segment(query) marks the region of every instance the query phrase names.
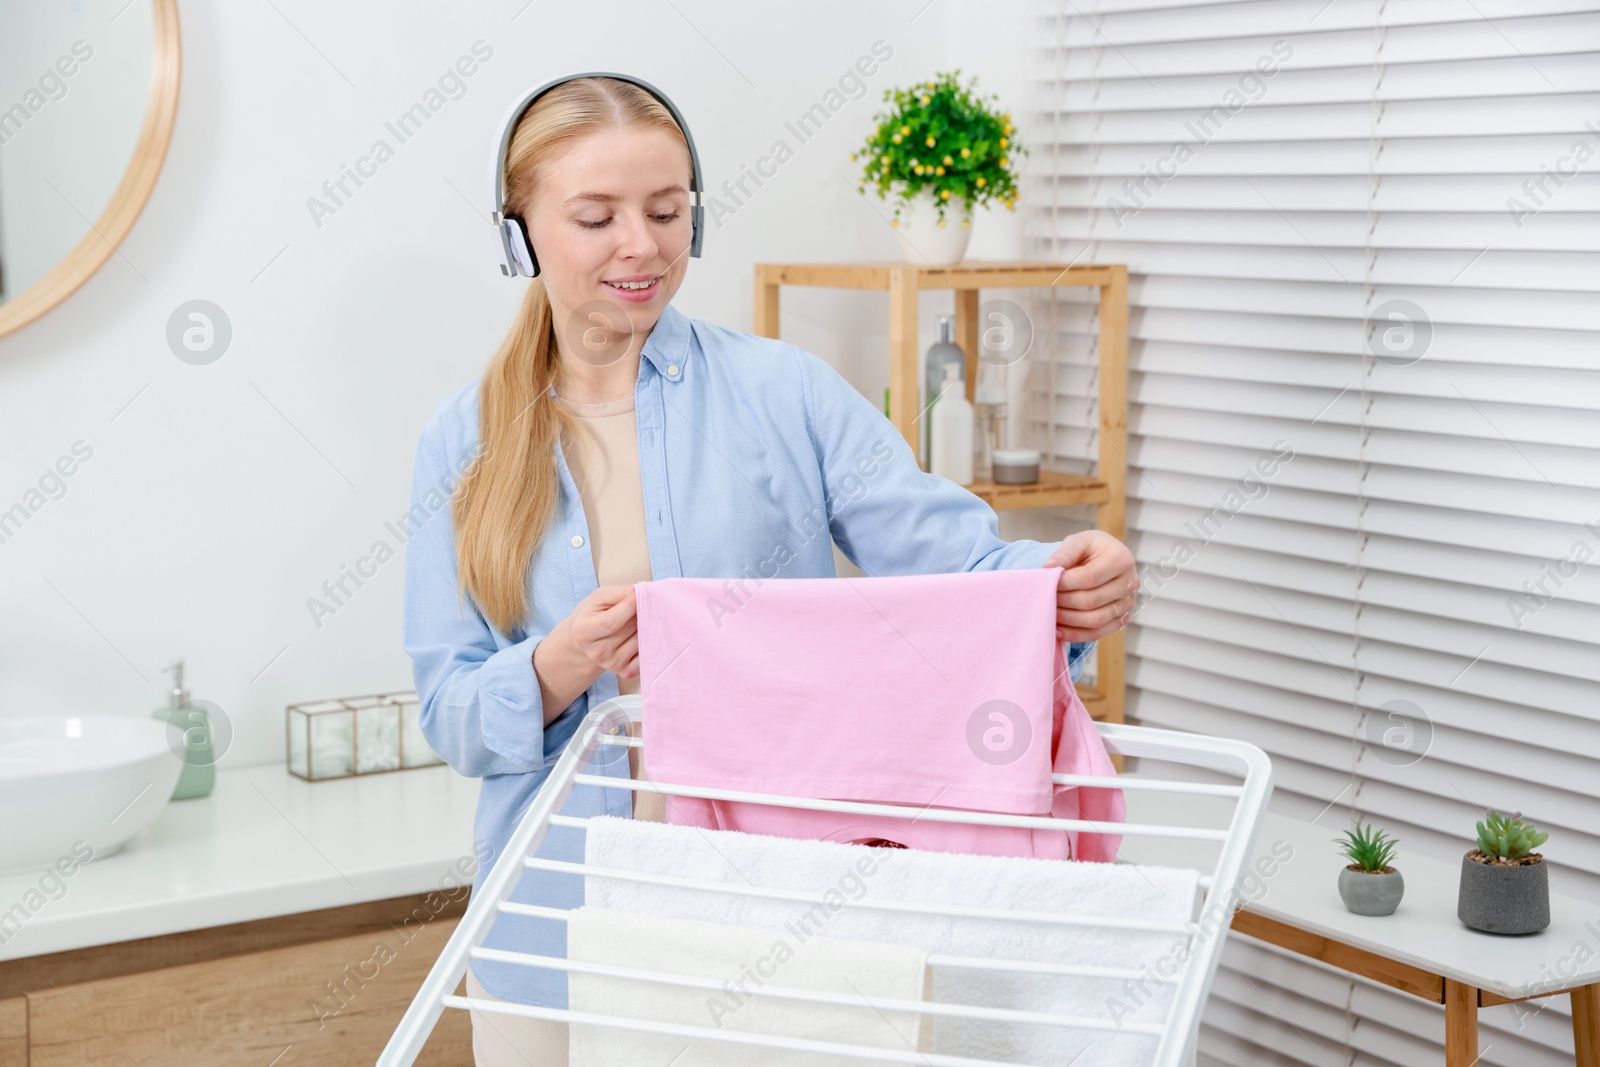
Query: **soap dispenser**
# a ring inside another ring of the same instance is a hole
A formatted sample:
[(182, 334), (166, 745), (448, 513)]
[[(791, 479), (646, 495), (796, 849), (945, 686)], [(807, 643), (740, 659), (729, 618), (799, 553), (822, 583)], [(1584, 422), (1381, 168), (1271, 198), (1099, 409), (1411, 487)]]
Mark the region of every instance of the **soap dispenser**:
[(973, 457), (974, 411), (965, 394), (965, 385), (955, 364), (945, 364), (944, 369), (943, 389), (933, 407), (931, 415), (931, 442), (930, 473), (950, 480), (965, 487), (973, 483)]
[(154, 711), (154, 717), (169, 723), (168, 738), (174, 750), (183, 757), (185, 765), (170, 799), (177, 800), (208, 796), (212, 792), (215, 780), (212, 727), (209, 716), (204, 708), (191, 703), (191, 695), (183, 686), (184, 661), (177, 660), (163, 670), (174, 674), (173, 687), (169, 692), (167, 705)]

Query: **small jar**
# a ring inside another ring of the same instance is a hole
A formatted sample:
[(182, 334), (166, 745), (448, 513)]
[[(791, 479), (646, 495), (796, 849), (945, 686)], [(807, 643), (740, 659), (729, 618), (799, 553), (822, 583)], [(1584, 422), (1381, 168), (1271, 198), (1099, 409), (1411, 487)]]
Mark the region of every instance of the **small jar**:
[(993, 452), (993, 468), (992, 481), (997, 484), (1022, 485), (1038, 483), (1040, 467), (1040, 453), (1033, 449), (1000, 449)]

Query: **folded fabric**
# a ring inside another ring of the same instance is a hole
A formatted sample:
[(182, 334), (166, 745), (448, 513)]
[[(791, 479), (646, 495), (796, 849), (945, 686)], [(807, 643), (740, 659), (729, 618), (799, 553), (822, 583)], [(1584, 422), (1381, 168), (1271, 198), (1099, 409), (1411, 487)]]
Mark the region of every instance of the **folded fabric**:
[[(727, 832), (601, 816), (587, 822), (585, 863), (745, 887), (789, 889), (806, 894), (805, 902), (585, 875), (585, 904), (672, 918), (686, 918), (758, 928), (794, 939), (804, 935), (909, 945), (934, 953), (1004, 960), (1132, 968), (1152, 978), (1135, 982), (934, 964), (931, 1000), (1096, 1018), (1112, 1022), (1163, 1023), (1170, 1009), (1172, 986), (1153, 979), (1173, 976), (1188, 954), (1185, 934), (901, 912), (856, 905), (892, 901), (1013, 909), (1069, 915), (1188, 922), (1193, 916), (1199, 883), (1197, 870), (1125, 864), (1062, 863), (1030, 858), (956, 855)], [(1026, 1063), (1073, 1063), (1075, 1067), (1123, 1067), (1152, 1060), (1156, 1039), (1147, 1035), (931, 1016), (935, 1053)]]
[[(569, 913), (568, 954), (570, 959), (716, 980), (718, 990), (571, 971), (568, 1002), (575, 1011), (773, 1037), (790, 1037), (897, 1050), (931, 1051), (931, 1029), (919, 1014), (878, 1008), (881, 999), (926, 1001), (931, 983), (926, 951), (910, 946), (816, 936), (606, 908), (589, 904)], [(594, 1024), (572, 1023), (570, 1033), (571, 1067), (654, 1065), (678, 1067), (732, 1067), (756, 1062), (777, 1067), (815, 1067), (825, 1063), (867, 1067), (884, 1061), (844, 1055), (778, 1049), (733, 1041), (675, 1036)], [(781, 987), (832, 993), (854, 998), (854, 1005), (823, 1004), (761, 995), (760, 991)]]
[(1055, 624), (1060, 566), (1028, 569), (843, 579), (728, 580), (669, 578), (635, 585), (643, 731), (654, 781), (806, 797), (906, 806), (910, 818), (875, 818), (750, 803), (668, 797), (668, 823), (854, 843), (878, 838), (924, 850), (1111, 861), (1121, 840), (1117, 835), (967, 825), (922, 817), (940, 809), (1123, 822), (1121, 790), (1052, 785), (1051, 772), (1114, 776), (1116, 770), (1070, 679)]

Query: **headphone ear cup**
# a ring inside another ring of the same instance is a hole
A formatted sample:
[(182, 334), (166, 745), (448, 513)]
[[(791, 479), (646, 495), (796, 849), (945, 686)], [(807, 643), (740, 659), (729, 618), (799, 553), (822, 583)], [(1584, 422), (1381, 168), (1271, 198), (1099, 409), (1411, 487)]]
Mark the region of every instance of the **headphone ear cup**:
[(502, 240), (507, 252), (509, 261), (517, 268), (517, 273), (526, 277), (538, 277), (539, 268), (524, 226), (520, 217), (513, 215), (501, 220)]

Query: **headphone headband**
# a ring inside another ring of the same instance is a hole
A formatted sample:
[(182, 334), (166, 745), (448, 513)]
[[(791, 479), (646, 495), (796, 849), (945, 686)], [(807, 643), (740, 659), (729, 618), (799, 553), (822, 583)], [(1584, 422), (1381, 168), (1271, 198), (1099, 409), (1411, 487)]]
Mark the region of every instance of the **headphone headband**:
[(667, 108), (684, 136), (691, 158), (693, 203), (691, 207), (692, 234), (690, 256), (700, 258), (704, 232), (701, 196), (704, 185), (697, 153), (687, 125), (679, 111), (666, 95), (641, 79), (618, 73), (597, 71), (570, 75), (553, 80), (528, 94), (508, 111), (502, 130), (491, 176), (494, 206), (492, 219), (500, 238), (502, 275), (536, 278), (540, 270), (522, 219), (517, 214), (505, 215), (505, 162), (514, 128), (526, 110), (542, 95), (560, 84), (581, 78), (604, 77), (631, 83), (645, 90)]

